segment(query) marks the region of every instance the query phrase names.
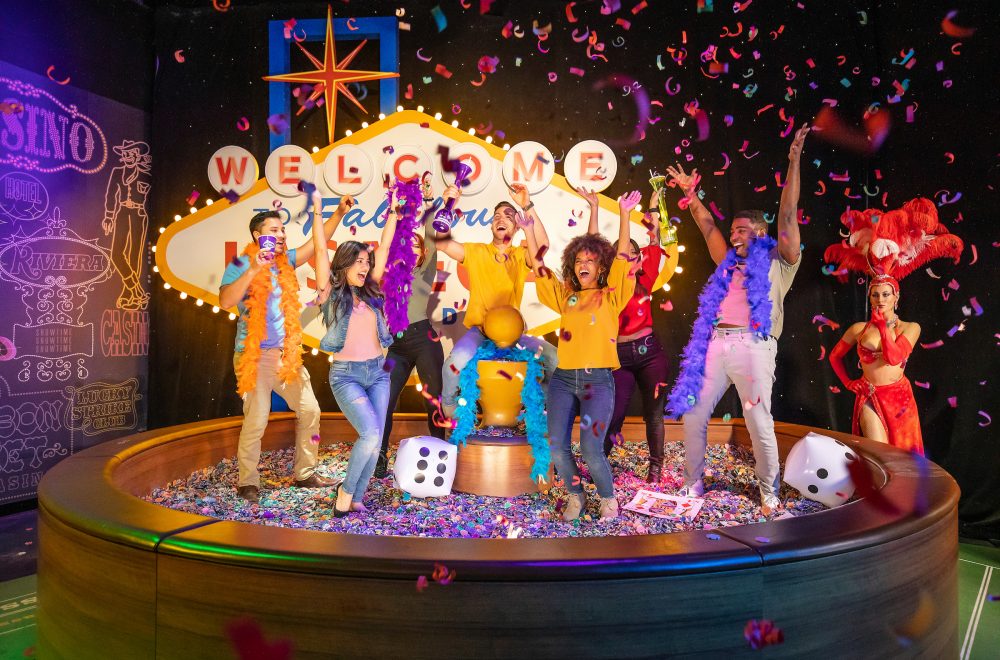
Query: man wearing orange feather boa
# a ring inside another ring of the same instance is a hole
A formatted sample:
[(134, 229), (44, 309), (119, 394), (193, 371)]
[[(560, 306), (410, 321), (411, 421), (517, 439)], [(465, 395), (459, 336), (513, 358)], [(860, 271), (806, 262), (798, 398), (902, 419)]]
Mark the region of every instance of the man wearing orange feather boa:
[[(301, 348), (302, 332), (298, 282), (294, 270), (307, 263), (314, 255), (314, 246), (309, 240), (297, 249), (286, 250), (285, 228), (277, 211), (257, 213), (250, 221), (249, 228), (253, 241), (248, 244), (240, 256), (227, 266), (220, 285), (220, 306), (227, 309), (237, 306), (239, 311), (234, 362), (237, 379), (237, 390), (243, 399), (244, 419), (238, 443), (239, 474), (237, 488), (239, 496), (252, 503), (259, 500), (260, 478), (258, 468), (262, 438), (270, 415), (272, 390), (281, 395), (296, 414), (296, 437), (293, 470), (293, 486), (306, 488), (331, 487), (336, 484), (314, 472), (318, 459), (320, 408), (313, 392), (308, 372), (302, 365)], [(350, 196), (344, 196), (326, 227), (328, 234), (354, 202)], [(265, 242), (271, 249), (261, 249), (258, 244), (261, 236), (274, 238)]]

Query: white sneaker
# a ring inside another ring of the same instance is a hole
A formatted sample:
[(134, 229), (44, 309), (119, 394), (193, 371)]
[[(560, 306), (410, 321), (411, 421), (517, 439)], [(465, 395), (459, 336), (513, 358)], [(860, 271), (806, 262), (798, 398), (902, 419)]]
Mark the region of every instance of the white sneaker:
[(679, 490), (677, 494), (681, 497), (691, 497), (700, 498), (704, 496), (705, 490), (703, 481), (700, 479), (692, 484), (686, 485)]
[(619, 507), (617, 499), (614, 497), (609, 498), (601, 498), (599, 510), (601, 520), (606, 520), (617, 519), (619, 512)]
[(774, 494), (769, 494), (761, 493), (761, 511), (764, 516), (771, 516), (781, 506), (781, 502)]
[(584, 509), (586, 504), (586, 494), (582, 493), (569, 493), (566, 506), (562, 514), (562, 519), (567, 522), (573, 521), (579, 517)]

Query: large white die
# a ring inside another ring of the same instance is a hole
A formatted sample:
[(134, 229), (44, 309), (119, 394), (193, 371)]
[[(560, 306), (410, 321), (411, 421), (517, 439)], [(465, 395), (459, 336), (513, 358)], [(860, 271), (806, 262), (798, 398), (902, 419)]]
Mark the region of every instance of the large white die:
[(829, 507), (839, 506), (848, 500), (853, 495), (855, 488), (847, 467), (848, 461), (859, 460), (858, 455), (844, 443), (829, 437), (810, 432), (793, 446), (786, 459), (784, 481), (796, 489), (805, 497), (819, 502)]
[(457, 462), (457, 447), (443, 440), (430, 436), (416, 436), (403, 439), (397, 451), (393, 470), (396, 486), (415, 497), (444, 497), (450, 495), (455, 477)]

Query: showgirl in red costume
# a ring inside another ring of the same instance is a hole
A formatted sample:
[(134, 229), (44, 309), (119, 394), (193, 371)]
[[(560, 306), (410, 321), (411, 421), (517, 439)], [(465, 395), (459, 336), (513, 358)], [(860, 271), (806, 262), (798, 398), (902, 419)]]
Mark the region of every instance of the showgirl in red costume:
[[(887, 212), (877, 210), (849, 211), (840, 218), (850, 232), (849, 239), (827, 249), (823, 258), (838, 265), (837, 275), (843, 280), (850, 271), (866, 272), (872, 277), (868, 289), (871, 311), (870, 321), (852, 324), (830, 354), (831, 365), (844, 386), (856, 395), (851, 431), (873, 440), (924, 454), (918, 415), (910, 381), (903, 375), (907, 360), (921, 332), (918, 323), (901, 321), (896, 313), (900, 293), (899, 280), (935, 258), (950, 257), (958, 262), (964, 243), (939, 223), (935, 206), (929, 199), (917, 198), (906, 203), (901, 209)], [(862, 377), (851, 380), (845, 368), (842, 358), (856, 345)]]

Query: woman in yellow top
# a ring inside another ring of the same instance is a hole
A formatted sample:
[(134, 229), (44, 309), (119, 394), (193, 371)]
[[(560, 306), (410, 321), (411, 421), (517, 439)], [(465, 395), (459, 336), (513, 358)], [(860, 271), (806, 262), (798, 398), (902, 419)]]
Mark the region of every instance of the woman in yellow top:
[[(549, 385), (547, 404), (550, 448), (554, 464), (570, 495), (562, 517), (567, 522), (578, 518), (586, 506), (586, 498), (571, 449), (572, 426), (578, 411), (581, 419), (580, 428), (581, 454), (588, 467), (601, 500), (599, 510), (601, 519), (617, 518), (618, 508), (610, 466), (603, 452), (603, 438), (614, 407), (614, 383), (611, 372), (619, 367), (616, 343), (620, 313), (634, 293), (635, 282), (627, 256), (629, 251), (629, 214), (642, 197), (635, 191), (619, 199), (620, 229), (617, 248), (601, 235), (591, 234), (575, 237), (563, 251), (562, 282), (546, 269), (537, 269), (536, 286), (540, 302), (561, 315), (558, 349), (558, 366)], [(534, 250), (532, 235), (528, 231), (529, 250)]]

